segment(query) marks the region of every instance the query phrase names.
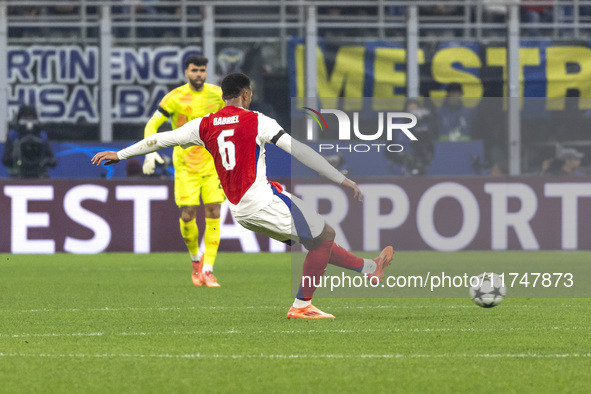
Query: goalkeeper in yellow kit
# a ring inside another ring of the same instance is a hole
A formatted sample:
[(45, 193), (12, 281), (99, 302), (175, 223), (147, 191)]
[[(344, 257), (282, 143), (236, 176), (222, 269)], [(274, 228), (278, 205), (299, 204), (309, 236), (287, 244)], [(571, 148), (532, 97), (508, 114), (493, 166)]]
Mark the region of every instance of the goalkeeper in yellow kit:
[[(211, 155), (204, 147), (196, 146), (186, 149), (176, 146), (173, 153), (173, 163), (175, 170), (175, 201), (180, 209), (180, 225), (181, 233), (193, 262), (193, 283), (197, 286), (220, 287), (212, 272), (220, 240), (220, 207), (225, 198)], [(162, 100), (157, 110), (145, 127), (144, 138), (154, 134), (165, 121), (171, 119), (172, 129), (177, 129), (189, 121), (224, 108), (221, 90), (218, 86), (206, 84), (208, 58), (193, 56), (185, 61), (185, 73), (188, 83), (169, 92)], [(204, 203), (206, 226), (204, 234), (205, 252), (199, 253), (198, 229), (196, 222), (197, 207), (200, 203), (200, 196)], [(143, 166), (143, 174), (153, 174), (156, 162), (162, 163), (163, 159), (155, 152), (146, 155)]]

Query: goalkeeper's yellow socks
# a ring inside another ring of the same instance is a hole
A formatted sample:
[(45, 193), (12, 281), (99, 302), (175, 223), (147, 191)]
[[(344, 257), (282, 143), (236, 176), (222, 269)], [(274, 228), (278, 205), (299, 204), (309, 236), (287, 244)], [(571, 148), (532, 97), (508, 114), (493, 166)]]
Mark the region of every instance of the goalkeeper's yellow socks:
[(189, 252), (191, 256), (192, 261), (199, 261), (199, 249), (198, 232), (198, 228), (196, 224), (196, 220), (194, 219), (188, 222), (186, 222), (179, 218), (181, 234), (183, 238)]
[(220, 241), (220, 228), (221, 224), (219, 218), (216, 219), (212, 218), (205, 218), (206, 226), (204, 234), (204, 241), (205, 247), (204, 258), (203, 273), (213, 271), (213, 267), (217, 253)]

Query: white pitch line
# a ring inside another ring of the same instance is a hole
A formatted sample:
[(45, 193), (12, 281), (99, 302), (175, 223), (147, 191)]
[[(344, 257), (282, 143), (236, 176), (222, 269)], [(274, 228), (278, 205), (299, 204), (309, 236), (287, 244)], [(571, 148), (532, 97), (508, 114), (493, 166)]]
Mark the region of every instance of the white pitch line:
[(580, 331), (591, 330), (591, 327), (555, 327), (513, 328), (429, 328), (421, 329), (417, 328), (399, 329), (376, 329), (354, 330), (341, 329), (327, 330), (277, 330), (241, 331), (233, 329), (224, 331), (185, 331), (159, 332), (152, 333), (144, 332), (127, 332), (107, 334), (103, 332), (83, 333), (49, 333), (27, 334), (6, 334), (0, 333), (0, 338), (18, 338), (41, 337), (96, 337), (113, 335), (114, 336), (157, 336), (164, 335), (168, 336), (175, 335), (218, 335), (237, 334), (242, 335), (257, 334), (311, 334), (334, 333), (352, 334), (363, 333), (418, 333), (461, 332), (498, 332), (533, 331)]
[[(263, 309), (286, 309), (286, 305), (264, 306), (209, 306), (187, 307), (148, 307), (138, 308), (132, 307), (116, 308), (112, 307), (94, 308), (75, 308), (53, 309), (49, 308), (17, 310), (0, 310), (0, 313), (31, 313), (46, 312), (50, 313), (65, 312), (112, 312), (145, 311), (172, 311), (195, 310), (218, 310)], [(367, 306), (333, 306), (322, 308), (326, 310), (359, 309), (429, 309), (433, 308), (442, 309), (461, 309), (465, 308), (476, 309), (476, 305), (433, 305), (419, 305), (415, 306), (407, 305), (389, 305)], [(542, 306), (536, 305), (503, 305), (502, 309), (513, 308), (539, 308)], [(563, 304), (555, 307), (571, 307), (571, 305)]]
[(468, 353), (450, 354), (315, 354), (248, 354), (244, 355), (218, 354), (130, 354), (125, 353), (119, 354), (115, 353), (93, 354), (76, 353), (62, 354), (56, 354), (42, 353), (38, 354), (28, 353), (4, 353), (0, 352), (0, 357), (27, 357), (50, 358), (156, 358), (179, 359), (194, 359), (198, 358), (209, 359), (217, 358), (228, 359), (360, 359), (377, 358), (400, 359), (414, 359), (418, 358), (425, 359), (452, 358), (587, 358), (591, 357), (591, 353), (537, 354), (539, 353), (497, 354), (466, 354)]
[(40, 337), (96, 337), (104, 335), (104, 333), (98, 332), (92, 333), (54, 333), (32, 334), (0, 334), (0, 338), (4, 337), (17, 338)]

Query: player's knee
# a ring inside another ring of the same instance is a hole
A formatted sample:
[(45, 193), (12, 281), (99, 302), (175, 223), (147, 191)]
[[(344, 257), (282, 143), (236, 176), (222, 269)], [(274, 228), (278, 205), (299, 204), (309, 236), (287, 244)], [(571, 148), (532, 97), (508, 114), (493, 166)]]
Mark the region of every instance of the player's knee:
[(196, 209), (193, 207), (181, 207), (180, 212), (180, 218), (185, 222), (189, 222), (195, 219), (196, 217)]
[(335, 239), (336, 235), (335, 231), (330, 225), (326, 224), (321, 234), (320, 238), (324, 241), (332, 241)]
[(211, 218), (216, 219), (220, 218), (220, 204), (205, 204), (205, 217), (207, 218)]
[(336, 234), (333, 228), (326, 223), (321, 234), (312, 240), (308, 240), (306, 241), (302, 240), (302, 243), (306, 249), (310, 250), (309, 251), (317, 249), (323, 242), (330, 241), (334, 241)]

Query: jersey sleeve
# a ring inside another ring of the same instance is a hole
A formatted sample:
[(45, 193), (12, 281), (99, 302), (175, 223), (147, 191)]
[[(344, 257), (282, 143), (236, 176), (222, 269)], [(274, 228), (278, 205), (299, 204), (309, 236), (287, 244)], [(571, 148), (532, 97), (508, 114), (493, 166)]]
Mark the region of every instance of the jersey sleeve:
[(174, 98), (178, 89), (174, 89), (163, 97), (158, 107), (157, 111), (167, 118), (169, 118), (175, 111), (175, 102)]
[(263, 142), (268, 143), (276, 143), (276, 137), (283, 133), (284, 133), (284, 129), (280, 126), (276, 120), (260, 113), (258, 113), (259, 129), (259, 137)]
[(188, 148), (192, 146), (205, 146), (200, 136), (200, 131), (202, 123), (203, 117), (197, 118), (190, 121), (175, 130), (180, 136), (176, 143), (184, 149)]
[(164, 115), (161, 111), (157, 110), (150, 119), (146, 125), (144, 131), (144, 137), (147, 137), (153, 134), (157, 133), (158, 130), (161, 125), (165, 123), (168, 118), (168, 117)]
[(161, 133), (153, 134), (131, 146), (121, 150), (117, 154), (120, 160), (126, 159), (135, 156), (145, 155), (168, 147), (179, 146), (186, 148), (197, 145), (204, 146), (199, 134), (201, 122), (203, 118), (196, 118), (177, 129), (170, 131)]

